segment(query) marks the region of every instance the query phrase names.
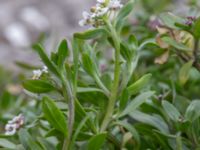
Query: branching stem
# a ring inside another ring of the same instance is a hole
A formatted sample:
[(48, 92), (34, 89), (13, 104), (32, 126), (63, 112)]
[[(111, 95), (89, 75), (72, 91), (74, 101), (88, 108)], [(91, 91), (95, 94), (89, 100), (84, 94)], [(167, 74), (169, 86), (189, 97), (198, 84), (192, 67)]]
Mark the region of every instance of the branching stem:
[(110, 22), (106, 21), (108, 22), (106, 22), (109, 30), (110, 30), (112, 39), (113, 39), (115, 51), (115, 62), (114, 75), (114, 79), (110, 95), (110, 99), (109, 100), (108, 105), (105, 116), (101, 125), (101, 129), (100, 129), (102, 132), (105, 131), (108, 125), (112, 118), (112, 113), (113, 115), (116, 100), (118, 91), (120, 75), (120, 40), (116, 32), (114, 27), (112, 26)]

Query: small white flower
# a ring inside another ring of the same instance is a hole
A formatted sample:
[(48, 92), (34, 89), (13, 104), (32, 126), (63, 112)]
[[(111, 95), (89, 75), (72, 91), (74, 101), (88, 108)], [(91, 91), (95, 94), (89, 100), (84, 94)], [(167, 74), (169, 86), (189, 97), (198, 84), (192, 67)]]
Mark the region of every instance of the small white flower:
[(13, 122), (15, 122), (18, 126), (22, 126), (24, 123), (24, 116), (21, 114), (19, 114), (19, 115), (13, 118)]
[(18, 114), (20, 115), (14, 117), (12, 120), (8, 121), (8, 122), (5, 127), (5, 132), (6, 130), (5, 135), (14, 135), (19, 128), (21, 128), (24, 123), (24, 116), (22, 114)]
[(9, 119), (8, 124), (12, 124), (16, 122), (15, 121), (14, 119), (11, 120), (10, 121)]
[(110, 0), (109, 5), (108, 3), (108, 7), (112, 10), (116, 10), (122, 8), (123, 6), (120, 1), (121, 0)]
[(48, 73), (48, 69), (47, 66), (43, 66), (42, 72), (44, 73)]
[(5, 128), (6, 132), (8, 129), (8, 131), (14, 129), (12, 128), (16, 128), (16, 124), (8, 124), (10, 123), (6, 124)]
[(33, 77), (31, 78), (35, 79), (39, 79), (42, 74), (42, 71), (38, 69), (39, 70), (33, 70)]
[(103, 4), (107, 1), (105, 0), (97, 0), (98, 3)]
[(17, 130), (16, 125), (17, 124), (7, 124), (5, 128), (6, 132), (5, 131), (5, 135), (14, 135), (16, 132), (16, 128)]
[(100, 17), (105, 15), (108, 11), (108, 8), (106, 6), (105, 8), (97, 7), (97, 10), (95, 15), (97, 16), (95, 17)]
[(81, 14), (83, 15), (83, 19), (88, 20), (86, 19), (90, 19), (91, 15), (86, 11), (85, 11)]
[(83, 19), (79, 21), (79, 25), (82, 27), (86, 25), (86, 23), (84, 19)]
[(103, 16), (110, 15), (109, 12), (115, 11), (123, 7), (123, 5), (122, 5), (120, 0), (97, 0), (97, 4), (93, 7), (91, 7), (90, 12), (91, 13), (89, 13), (85, 11), (83, 13), (83, 19), (79, 21), (79, 25), (82, 26), (90, 25), (96, 27), (98, 27), (104, 25)]
[(32, 79), (36, 79), (35, 80), (39, 79), (42, 74), (44, 73), (48, 73), (48, 68), (45, 66), (44, 65), (42, 69), (33, 70), (33, 75)]
[(83, 15), (83, 19), (79, 21), (79, 25), (82, 26), (84, 26), (90, 24), (91, 21), (92, 23), (92, 18), (90, 13), (89, 15), (89, 13), (85, 11), (81, 14)]
[(21, 118), (21, 114), (17, 116), (15, 116), (12, 120), (12, 122), (16, 122)]

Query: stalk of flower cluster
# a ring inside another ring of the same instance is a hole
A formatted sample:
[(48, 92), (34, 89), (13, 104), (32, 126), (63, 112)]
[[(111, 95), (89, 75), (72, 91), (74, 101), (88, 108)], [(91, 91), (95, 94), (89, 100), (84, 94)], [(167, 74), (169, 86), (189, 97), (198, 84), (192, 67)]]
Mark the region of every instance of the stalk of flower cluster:
[(118, 89), (119, 85), (120, 71), (120, 40), (115, 29), (109, 21), (105, 21), (109, 30), (114, 43), (115, 53), (115, 64), (114, 75), (114, 79), (111, 92), (110, 94), (110, 98), (108, 104), (108, 105), (105, 116), (102, 122), (100, 131), (105, 131), (110, 121), (111, 121), (113, 112), (114, 112), (115, 104), (117, 97)]

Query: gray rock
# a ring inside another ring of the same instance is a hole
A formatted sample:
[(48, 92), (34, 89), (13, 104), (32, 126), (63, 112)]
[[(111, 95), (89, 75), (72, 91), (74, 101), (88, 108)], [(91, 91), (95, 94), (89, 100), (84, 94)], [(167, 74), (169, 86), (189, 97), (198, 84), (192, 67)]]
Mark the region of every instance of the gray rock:
[(64, 37), (67, 38), (71, 35), (76, 31), (80, 31), (84, 28), (79, 28), (78, 22), (82, 17), (82, 10), (88, 10), (94, 0), (46, 0), (17, 0), (11, 1), (5, 0), (1, 0), (0, 3), (0, 61), (0, 65), (5, 65), (7, 68), (16, 69), (16, 68), (13, 62), (17, 60), (20, 61), (24, 61), (30, 63), (34, 63), (38, 61), (36, 54), (33, 53), (29, 46), (33, 42), (37, 39), (41, 32), (46, 32), (50, 35), (48, 39), (46, 44), (49, 51), (53, 49), (59, 40)]

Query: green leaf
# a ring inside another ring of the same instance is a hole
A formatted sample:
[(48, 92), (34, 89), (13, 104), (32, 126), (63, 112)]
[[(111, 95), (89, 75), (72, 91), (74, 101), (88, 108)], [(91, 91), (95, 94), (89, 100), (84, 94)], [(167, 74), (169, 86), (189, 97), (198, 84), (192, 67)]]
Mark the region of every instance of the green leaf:
[(176, 122), (178, 122), (178, 121), (181, 116), (181, 115), (178, 110), (177, 110), (175, 106), (174, 106), (170, 103), (167, 101), (162, 101), (162, 105), (165, 111), (169, 117), (171, 119)]
[(53, 61), (54, 64), (58, 65), (58, 54), (54, 52), (51, 52), (50, 58), (52, 62)]
[(37, 139), (38, 143), (44, 147), (44, 150), (57, 150), (53, 143), (49, 142), (48, 140), (43, 137), (37, 137)]
[(75, 100), (75, 109), (76, 107), (75, 111), (75, 115), (76, 119), (74, 120), (80, 121), (84, 119), (87, 114), (86, 113), (86, 112), (78, 100)]
[(79, 124), (76, 129), (74, 134), (73, 135), (71, 145), (71, 149), (74, 149), (74, 144), (76, 140), (76, 139), (81, 131), (81, 130), (85, 125), (87, 121), (90, 117), (88, 114)]
[(170, 45), (179, 50), (186, 51), (187, 51), (187, 52), (192, 50), (192, 49), (188, 47), (181, 43), (178, 43), (173, 39), (167, 36), (165, 36), (161, 38), (163, 41)]
[[(86, 112), (83, 107), (78, 100), (75, 100), (75, 121), (81, 122), (79, 121), (83, 120), (86, 116), (88, 116)], [(92, 121), (89, 119), (86, 123), (89, 128), (91, 128), (91, 130), (96, 132), (96, 129)]]
[(78, 93), (83, 93), (94, 92), (98, 92), (103, 93), (103, 91), (102, 90), (98, 88), (86, 87), (78, 87), (77, 90)]
[(175, 26), (179, 28), (179, 30), (184, 30), (189, 32), (190, 30), (190, 26), (186, 25), (183, 21), (183, 23), (177, 23), (176, 21)]
[(138, 80), (134, 83), (132, 84), (128, 87), (128, 91), (130, 95), (135, 95), (136, 94), (143, 88), (148, 84), (152, 76), (151, 74), (148, 74), (144, 75)]
[[(79, 48), (80, 48), (82, 44), (81, 40), (73, 38), (72, 43), (73, 60), (73, 84), (74, 88), (77, 87), (78, 70), (79, 68)], [(73, 90), (76, 91), (76, 89)]]
[(155, 43), (155, 39), (149, 39), (147, 40), (140, 44), (140, 45), (137, 50), (137, 51), (141, 51), (141, 50), (149, 45), (158, 46), (156, 42)]
[(93, 39), (103, 35), (106, 35), (107, 33), (105, 29), (101, 28), (95, 28), (97, 29), (93, 29), (80, 33), (75, 33), (74, 36), (76, 38), (86, 40)]
[(55, 64), (52, 63), (50, 59), (49, 59), (42, 46), (38, 44), (36, 44), (32, 46), (34, 50), (35, 49), (36, 50), (43, 62), (48, 68), (49, 70), (57, 76), (60, 76), (60, 74), (57, 69), (55, 65)]
[(119, 28), (121, 28), (124, 21), (123, 20), (130, 14), (133, 9), (134, 4), (134, 0), (131, 0), (124, 6), (123, 7), (119, 12), (116, 18), (116, 27), (117, 31), (121, 29)]
[(112, 37), (107, 37), (107, 39), (109, 43), (112, 47), (115, 47)]
[(55, 137), (56, 136), (58, 138), (63, 138), (63, 134), (61, 132), (54, 128), (50, 129), (45, 135), (45, 138), (51, 137)]
[(67, 122), (65, 117), (62, 112), (61, 112), (53, 101), (53, 100), (47, 97), (44, 97), (42, 101), (42, 109), (45, 117), (52, 126), (56, 129), (60, 131), (66, 136), (67, 136)]
[(144, 92), (132, 100), (125, 109), (120, 115), (120, 117), (122, 117), (126, 115), (127, 115), (135, 110), (141, 105), (150, 97), (155, 93), (152, 91), (147, 91), (149, 92)]
[(124, 89), (121, 95), (120, 100), (119, 109), (121, 113), (125, 108), (128, 102), (129, 98), (129, 94), (127, 89)]
[(163, 133), (168, 134), (169, 132), (169, 130), (167, 125), (161, 117), (157, 115), (153, 116), (153, 115), (146, 114), (142, 112), (139, 111), (135, 111), (131, 113), (130, 116), (136, 120), (143, 123), (154, 127), (159, 130)]
[(0, 103), (0, 108), (1, 110), (5, 110), (11, 107), (9, 106), (12, 106), (13, 102), (12, 103), (13, 96), (7, 91), (3, 91), (1, 94), (0, 100), (1, 98)]
[(122, 56), (126, 61), (131, 62), (133, 58), (133, 53), (125, 43), (121, 43), (120, 46), (120, 52)]
[(185, 114), (185, 118), (190, 121), (192, 122), (196, 120), (196, 119), (200, 117), (200, 100), (193, 100), (188, 107)]
[(140, 143), (140, 137), (137, 131), (134, 127), (135, 126), (133, 126), (127, 122), (123, 121), (117, 121), (116, 124), (122, 126), (131, 133), (137, 143), (137, 147), (139, 147)]
[(68, 55), (69, 57), (69, 51), (67, 42), (64, 38), (64, 41), (63, 39), (59, 45), (57, 54), (58, 56), (58, 64), (59, 68), (62, 68), (64, 65), (65, 60), (67, 57)]
[(195, 21), (194, 28), (194, 33), (195, 37), (199, 39), (200, 37), (200, 17)]
[(128, 41), (128, 42), (132, 49), (136, 49), (138, 46), (139, 45), (138, 42), (137, 38), (133, 35), (130, 35)]
[(95, 72), (96, 72), (95, 69), (94, 63), (89, 55), (90, 54), (84, 53), (82, 55), (82, 61), (84, 70), (91, 76), (94, 76)]
[(0, 137), (0, 147), (11, 149), (16, 149), (16, 145), (8, 140), (6, 139), (1, 139)]
[(39, 67), (34, 66), (25, 62), (19, 61), (15, 61), (15, 64), (19, 67), (23, 69), (30, 70), (39, 69)]
[(25, 80), (27, 81), (23, 82), (23, 87), (27, 90), (34, 93), (45, 93), (55, 90), (55, 87), (46, 81), (40, 80)]
[(161, 20), (164, 24), (165, 25), (168, 27), (175, 29), (177, 29), (176, 25), (174, 24), (179, 23), (181, 24), (185, 21), (183, 19), (179, 17), (174, 15), (175, 14), (169, 13), (164, 13), (160, 15), (160, 18)]
[(18, 133), (20, 141), (23, 146), (26, 150), (43, 150), (36, 142), (31, 136), (28, 132), (28, 131), (24, 129), (20, 129)]
[(181, 68), (179, 72), (179, 81), (181, 85), (184, 85), (187, 81), (189, 77), (189, 72), (193, 64), (193, 60), (190, 61), (184, 64)]
[(102, 133), (98, 134), (92, 137), (88, 142), (88, 147), (87, 145), (88, 148), (86, 149), (91, 150), (100, 150), (104, 143), (106, 139), (107, 135), (107, 133)]

